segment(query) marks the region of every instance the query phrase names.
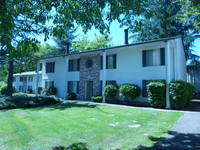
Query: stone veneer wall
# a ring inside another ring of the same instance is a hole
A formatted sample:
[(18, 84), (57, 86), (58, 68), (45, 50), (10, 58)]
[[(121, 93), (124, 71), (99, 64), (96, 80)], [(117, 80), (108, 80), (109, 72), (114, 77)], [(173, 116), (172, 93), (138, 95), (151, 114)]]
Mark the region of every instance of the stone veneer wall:
[[(79, 90), (79, 97), (84, 100), (86, 96), (85, 93), (86, 95), (85, 87), (86, 81), (93, 81), (93, 95), (97, 95), (100, 94), (100, 77), (101, 61), (101, 57), (98, 53), (98, 55), (94, 55), (84, 56), (80, 57), (80, 73)], [(91, 59), (93, 63), (93, 64), (89, 69), (86, 65), (86, 61), (89, 59)]]

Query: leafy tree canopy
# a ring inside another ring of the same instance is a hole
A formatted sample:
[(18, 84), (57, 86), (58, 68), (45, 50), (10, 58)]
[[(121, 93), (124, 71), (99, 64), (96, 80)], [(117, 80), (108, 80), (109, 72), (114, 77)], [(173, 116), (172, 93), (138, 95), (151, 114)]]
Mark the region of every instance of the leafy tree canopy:
[(97, 36), (95, 37), (97, 38), (92, 41), (89, 40), (87, 35), (83, 35), (81, 40), (76, 43), (73, 43), (72, 46), (74, 50), (79, 50), (77, 51), (82, 52), (84, 51), (98, 49), (112, 46), (111, 42), (112, 40), (111, 38), (104, 36)]

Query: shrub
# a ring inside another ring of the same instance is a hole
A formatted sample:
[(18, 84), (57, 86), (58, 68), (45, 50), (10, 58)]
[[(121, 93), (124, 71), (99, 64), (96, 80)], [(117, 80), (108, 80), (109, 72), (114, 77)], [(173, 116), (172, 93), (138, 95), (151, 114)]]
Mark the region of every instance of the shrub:
[(33, 93), (33, 90), (31, 89), (26, 90), (29, 92), (27, 93)]
[[(7, 89), (7, 84), (6, 84), (2, 86), (1, 85), (0, 92), (2, 95), (6, 95)], [(17, 92), (16, 91), (15, 87), (13, 86), (12, 85), (13, 89), (13, 93)]]
[(115, 85), (108, 85), (104, 88), (104, 92), (103, 93), (106, 98), (111, 98), (112, 99), (116, 96), (117, 96), (118, 91), (118, 87)]
[(50, 87), (44, 90), (43, 91), (43, 95), (45, 96), (56, 95), (57, 93), (57, 88), (55, 87)]
[(154, 81), (150, 82), (147, 86), (147, 89), (149, 101), (152, 107), (163, 108), (167, 107), (166, 106), (166, 85), (164, 81)]
[(180, 81), (172, 82), (170, 84), (170, 103), (172, 108), (180, 109), (185, 108), (185, 107), (190, 105), (192, 99), (193, 87), (192, 85), (184, 81), (178, 80)]
[(123, 84), (120, 88), (119, 90), (123, 97), (125, 97), (125, 99), (130, 100), (132, 100), (138, 97), (139, 96), (140, 96), (141, 91), (140, 87), (136, 86), (138, 85), (130, 84)]
[(17, 93), (13, 93), (12, 96), (29, 96), (25, 93), (21, 92)]
[(69, 93), (67, 99), (70, 100), (76, 100), (77, 99), (77, 95), (74, 93)]
[(42, 89), (42, 87), (38, 87), (38, 94), (42, 94), (43, 87)]
[(10, 97), (6, 96), (0, 98), (0, 109), (4, 109), (21, 108), (27, 108), (32, 107), (43, 106), (53, 104), (60, 103), (61, 101), (62, 100), (54, 96), (39, 97), (17, 96)]
[(95, 102), (102, 102), (103, 98), (102, 96), (92, 96), (92, 100)]

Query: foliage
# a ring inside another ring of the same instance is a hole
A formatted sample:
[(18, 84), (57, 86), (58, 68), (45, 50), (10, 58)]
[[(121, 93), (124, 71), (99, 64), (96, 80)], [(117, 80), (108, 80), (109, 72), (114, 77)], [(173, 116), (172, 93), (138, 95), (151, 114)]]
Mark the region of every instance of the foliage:
[[(1, 86), (0, 87), (0, 94), (5, 95), (6, 95), (7, 88), (7, 84), (5, 83)], [(12, 86), (13, 92), (16, 92), (16, 90), (14, 86)]]
[(159, 108), (165, 108), (166, 106), (166, 85), (164, 81), (153, 81), (151, 82), (147, 85), (147, 89), (149, 101), (151, 105), (151, 106)]
[(76, 100), (77, 99), (77, 95), (74, 93), (69, 93), (67, 99), (70, 100)]
[(109, 47), (112, 45), (111, 42), (112, 39), (108, 37), (104, 36), (96, 36), (96, 39), (92, 41), (90, 41), (89, 42), (88, 37), (87, 35), (83, 35), (81, 40), (79, 42), (75, 43), (72, 44), (73, 49), (80, 51), (78, 52), (82, 52), (84, 51), (98, 49), (102, 48)]
[(29, 96), (27, 94), (22, 92), (17, 92), (19, 93), (13, 93), (12, 96), (17, 97), (17, 96), (21, 97), (25, 96), (25, 97)]
[(191, 84), (184, 81), (178, 80), (180, 81), (172, 82), (170, 84), (170, 103), (172, 108), (180, 109), (185, 108), (185, 107), (190, 105), (192, 99), (193, 87)]
[(41, 97), (30, 97), (23, 95), (19, 95), (15, 94), (15, 96), (11, 97), (5, 96), (0, 98), (0, 109), (6, 109), (21, 108), (25, 108), (41, 106), (53, 104), (60, 103), (61, 101), (62, 100), (56, 97), (49, 96), (43, 97), (45, 96)]
[(43, 90), (42, 94), (46, 96), (55, 95), (57, 94), (57, 88), (55, 87), (48, 87), (47, 89)]
[(132, 9), (136, 12), (138, 12), (141, 1), (138, 2), (122, 0), (118, 1), (111, 1), (107, 0), (103, 1), (93, 1), (83, 0), (79, 1), (75, 0), (59, 0), (55, 1), (49, 0), (42, 1), (34, 0), (28, 1), (14, 0), (2, 0), (0, 4), (0, 52), (0, 59), (5, 63), (9, 63), (8, 73), (9, 71), (7, 82), (8, 85), (7, 94), (11, 96), (12, 94), (13, 70), (14, 69), (13, 65), (16, 60), (20, 62), (25, 62), (26, 60), (30, 60), (34, 53), (38, 51), (38, 42), (36, 35), (44, 35), (44, 42), (51, 36), (55, 36), (61, 40), (66, 33), (66, 29), (74, 28), (74, 24), (81, 25), (84, 32), (85, 32), (93, 26), (97, 29), (99, 29), (100, 33), (108, 33), (110, 24), (113, 20), (120, 19), (121, 14), (128, 14), (128, 10), (127, 12), (123, 11)]
[[(128, 21), (125, 19), (123, 24), (129, 26), (130, 31), (134, 34), (133, 35), (132, 37), (134, 41), (143, 41), (161, 38), (163, 38), (175, 36), (182, 35), (187, 59), (198, 59), (198, 55), (194, 54), (192, 49), (190, 49), (194, 40), (196, 39), (195, 35), (199, 33), (200, 31), (195, 29), (193, 22), (195, 18), (193, 16), (195, 15), (188, 16), (188, 21), (184, 22), (181, 22), (183, 21), (176, 19), (181, 15), (179, 14), (187, 13), (187, 9), (182, 7), (182, 3), (178, 2), (179, 1), (175, 2), (174, 0), (157, 0), (151, 1), (149, 0), (145, 6), (147, 11), (142, 11), (137, 17), (133, 14), (129, 17)], [(190, 8), (189, 5), (188, 8)]]
[(141, 92), (140, 86), (139, 88), (137, 85), (131, 84), (123, 84), (119, 89), (119, 90), (122, 95), (123, 96), (128, 100), (133, 100), (139, 96), (140, 96)]
[(106, 85), (106, 87), (104, 89), (103, 93), (106, 98), (110, 98), (113, 99), (116, 95), (117, 97), (118, 91), (118, 87), (114, 85)]
[(39, 86), (38, 89), (38, 94), (42, 94), (43, 87)]
[(92, 96), (92, 100), (95, 102), (102, 102), (103, 98), (102, 96)]

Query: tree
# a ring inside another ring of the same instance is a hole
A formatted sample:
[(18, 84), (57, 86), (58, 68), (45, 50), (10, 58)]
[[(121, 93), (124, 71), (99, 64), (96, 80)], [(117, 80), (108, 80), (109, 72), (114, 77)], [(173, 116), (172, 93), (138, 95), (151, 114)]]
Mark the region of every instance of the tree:
[[(145, 1), (138, 1), (136, 0), (132, 1), (120, 0), (116, 1), (104, 0), (90, 0), (92, 1), (84, 0), (40, 0), (42, 1), (34, 0), (29, 1), (13, 0), (1, 0), (0, 5), (0, 53), (1, 57), (4, 57), (4, 62), (8, 62), (9, 65), (8, 70), (8, 84), (7, 95), (12, 95), (13, 68), (13, 65), (16, 60), (20, 59), (22, 62), (29, 59), (38, 49), (38, 42), (35, 35), (42, 34), (45, 36), (44, 40), (48, 39), (50, 35), (60, 38), (65, 34), (65, 29), (73, 28), (75, 23), (82, 26), (85, 32), (93, 26), (97, 29), (102, 33), (109, 33), (109, 24), (114, 20), (120, 18), (120, 15), (124, 13), (124, 10), (135, 8), (135, 13), (139, 9), (138, 7)], [(47, 23), (51, 21), (53, 25)], [(107, 22), (103, 21), (107, 19)]]
[(72, 46), (74, 50), (78, 50), (80, 52), (84, 52), (84, 51), (97, 49), (104, 48), (112, 46), (111, 41), (112, 39), (108, 37), (104, 36), (96, 36), (96, 39), (92, 41), (89, 41), (88, 37), (87, 35), (83, 35), (79, 42), (75, 43), (72, 44)]
[(185, 51), (188, 59), (194, 59), (198, 57), (192, 53), (193, 51), (189, 48), (193, 45), (192, 44), (195, 39), (195, 34), (200, 33), (196, 29), (192, 22), (183, 22), (177, 19), (177, 18), (180, 14), (182, 12), (186, 11), (182, 6), (180, 2), (174, 2), (174, 0), (157, 0), (153, 1), (148, 1), (147, 8), (146, 6), (146, 11), (141, 12), (138, 16), (133, 18), (129, 17), (128, 22), (124, 22), (125, 25), (129, 26), (130, 31), (135, 34), (131, 37), (136, 41), (143, 41), (155, 39), (168, 37), (182, 35), (183, 38)]

